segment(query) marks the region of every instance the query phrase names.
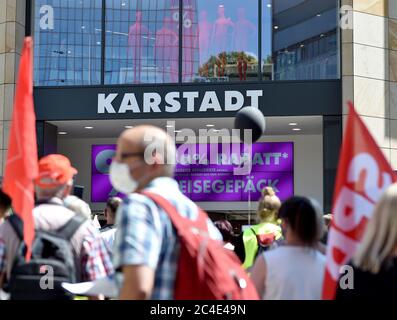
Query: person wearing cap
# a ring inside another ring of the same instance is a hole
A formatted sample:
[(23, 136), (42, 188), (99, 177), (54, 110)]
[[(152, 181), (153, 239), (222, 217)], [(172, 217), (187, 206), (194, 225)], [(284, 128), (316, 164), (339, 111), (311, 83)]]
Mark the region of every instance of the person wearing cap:
[[(73, 177), (77, 174), (77, 170), (73, 168), (68, 158), (62, 155), (53, 154), (42, 158), (39, 162), (39, 174), (36, 180), (34, 181), (37, 201), (36, 206), (33, 211), (34, 220), (36, 229), (47, 231), (55, 231), (67, 224), (76, 213), (65, 207), (63, 201), (71, 192), (73, 185)], [(87, 219), (79, 228), (71, 239), (71, 245), (75, 256), (76, 266), (76, 278), (78, 282), (91, 281), (108, 276), (113, 274), (113, 267), (109, 253), (105, 244), (102, 239), (98, 230), (92, 226), (91, 221)], [(0, 227), (0, 289), (4, 284), (6, 279), (10, 277), (15, 256), (20, 243), (19, 239), (11, 225), (7, 220)]]

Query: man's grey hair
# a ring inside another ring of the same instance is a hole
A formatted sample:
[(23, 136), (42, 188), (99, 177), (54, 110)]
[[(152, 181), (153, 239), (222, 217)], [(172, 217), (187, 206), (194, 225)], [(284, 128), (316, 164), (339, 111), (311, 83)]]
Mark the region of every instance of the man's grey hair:
[(51, 188), (42, 188), (36, 185), (35, 187), (36, 195), (38, 200), (48, 200), (54, 198), (62, 198), (62, 195), (67, 187), (73, 186), (73, 180), (70, 180), (68, 183), (58, 186)]

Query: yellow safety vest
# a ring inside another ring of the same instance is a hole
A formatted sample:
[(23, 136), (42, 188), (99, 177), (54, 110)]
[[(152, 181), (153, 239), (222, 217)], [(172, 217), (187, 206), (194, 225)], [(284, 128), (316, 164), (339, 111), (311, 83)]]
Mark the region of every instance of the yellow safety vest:
[(245, 252), (245, 260), (243, 264), (243, 268), (247, 270), (248, 269), (253, 266), (256, 255), (258, 250), (258, 246), (257, 239), (251, 228), (254, 230), (257, 235), (267, 234), (272, 233), (275, 235), (275, 239), (278, 240), (282, 237), (282, 232), (281, 227), (275, 224), (266, 222), (256, 225), (255, 225), (248, 229), (244, 231), (243, 235), (243, 239)]

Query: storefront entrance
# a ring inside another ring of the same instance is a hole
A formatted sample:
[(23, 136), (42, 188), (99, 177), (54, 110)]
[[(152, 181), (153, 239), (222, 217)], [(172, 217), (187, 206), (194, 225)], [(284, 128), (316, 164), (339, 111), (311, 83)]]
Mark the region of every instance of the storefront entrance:
[[(314, 117), (267, 117), (266, 133), (252, 148), (253, 165), (251, 175), (234, 176), (232, 168), (237, 158), (233, 150), (239, 138), (231, 136), (234, 123), (234, 118), (196, 119), (116, 120), (76, 121), (51, 121), (46, 123), (46, 127), (57, 133), (54, 151), (64, 154), (69, 157), (79, 171), (74, 183), (83, 187), (83, 199), (88, 202), (94, 212), (101, 213), (108, 197), (116, 194), (109, 183), (108, 170), (118, 137), (123, 130), (142, 124), (149, 124), (164, 128), (173, 136), (178, 146), (185, 144), (183, 136), (188, 135), (190, 142), (193, 135), (198, 139), (196, 144), (197, 152), (193, 154), (189, 153), (179, 154), (176, 175), (182, 191), (196, 203), (216, 217), (223, 216), (240, 224), (254, 222), (257, 205), (261, 190), (266, 186), (274, 187), (282, 201), (296, 193), (312, 197), (324, 204), (324, 185), (323, 176), (324, 166), (323, 137), (323, 120), (321, 116)], [(204, 153), (213, 149), (213, 146), (220, 146), (223, 142), (231, 146), (230, 150), (220, 150), (216, 164), (201, 162)], [(188, 161), (197, 160), (195, 165)]]

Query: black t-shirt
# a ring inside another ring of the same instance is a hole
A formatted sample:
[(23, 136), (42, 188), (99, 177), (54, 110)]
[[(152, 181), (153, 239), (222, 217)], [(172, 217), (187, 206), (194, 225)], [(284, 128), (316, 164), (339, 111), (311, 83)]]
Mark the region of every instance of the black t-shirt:
[(353, 269), (353, 283), (354, 289), (342, 289), (338, 283), (336, 296), (336, 300), (361, 300), (365, 299), (378, 300), (384, 300), (397, 299), (397, 257), (383, 266), (380, 271), (376, 274), (366, 271), (364, 271), (354, 266), (354, 264), (350, 263), (349, 264)]

